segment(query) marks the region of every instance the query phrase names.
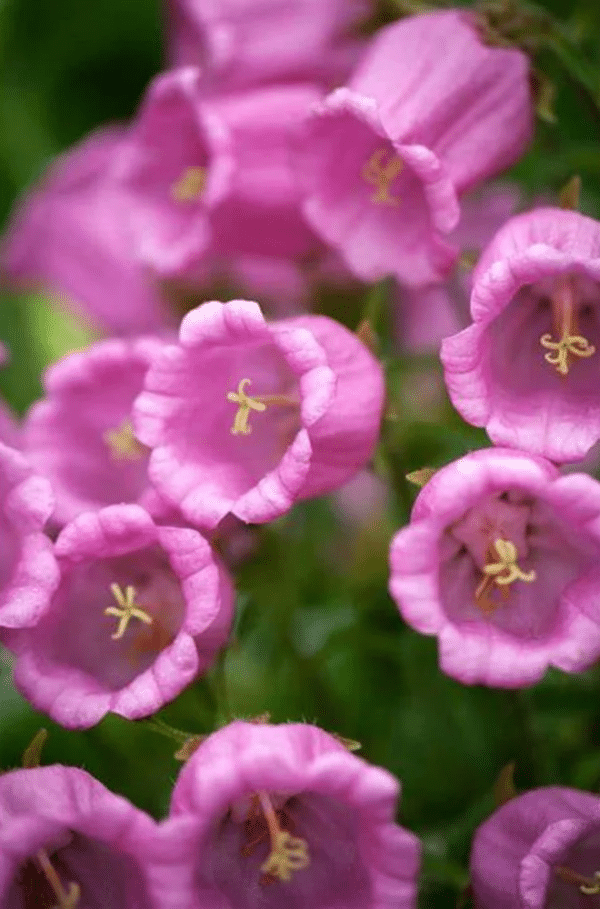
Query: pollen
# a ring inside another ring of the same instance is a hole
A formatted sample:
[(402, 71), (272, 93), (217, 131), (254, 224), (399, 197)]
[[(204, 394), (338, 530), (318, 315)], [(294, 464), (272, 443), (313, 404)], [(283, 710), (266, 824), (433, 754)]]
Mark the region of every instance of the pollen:
[(489, 551), (489, 559), (497, 558), (497, 561), (491, 561), (485, 564), (483, 568), (484, 577), (475, 591), (475, 599), (478, 606), (484, 613), (489, 614), (494, 611), (495, 606), (489, 596), (490, 587), (495, 583), (506, 598), (508, 594), (508, 587), (516, 581), (522, 581), (528, 583), (535, 581), (537, 576), (535, 569), (525, 573), (517, 563), (518, 555), (516, 546), (509, 540), (500, 538), (495, 540)]
[(206, 185), (207, 175), (207, 171), (205, 167), (193, 166), (185, 169), (179, 178), (172, 184), (171, 191), (171, 196), (174, 201), (181, 203), (197, 201), (201, 197)]
[(390, 194), (390, 188), (393, 181), (403, 170), (403, 161), (392, 153), (388, 153), (385, 147), (381, 147), (374, 152), (363, 166), (361, 172), (362, 178), (369, 184), (375, 187), (375, 191), (369, 200), (375, 203), (396, 206), (400, 205), (400, 199), (396, 196)]
[(134, 587), (129, 585), (123, 590), (118, 584), (114, 583), (110, 585), (110, 589), (118, 605), (108, 607), (104, 610), (104, 614), (117, 617), (119, 621), (116, 632), (111, 635), (114, 640), (122, 638), (132, 618), (135, 618), (148, 625), (152, 624), (153, 618), (136, 604), (135, 600), (136, 592)]
[(268, 405), (294, 406), (298, 403), (296, 399), (288, 395), (276, 394), (250, 396), (246, 394), (245, 390), (251, 383), (251, 378), (244, 378), (239, 381), (237, 392), (228, 392), (226, 396), (227, 400), (238, 405), (238, 409), (235, 415), (233, 424), (230, 432), (235, 435), (248, 435), (253, 431), (248, 421), (251, 411), (264, 412)]
[(39, 850), (36, 854), (37, 861), (57, 900), (56, 909), (77, 909), (81, 896), (81, 887), (76, 883), (70, 882), (67, 889), (63, 886), (62, 882), (47, 853), (45, 850)]
[(540, 345), (548, 351), (544, 356), (545, 361), (555, 368), (560, 375), (567, 376), (570, 368), (570, 358), (589, 358), (595, 353), (596, 349), (577, 329), (577, 305), (574, 299), (574, 289), (572, 280), (567, 275), (558, 282), (552, 295), (552, 310), (555, 335), (559, 339), (554, 341), (552, 333), (547, 333), (541, 336)]
[(111, 458), (116, 461), (129, 460), (133, 461), (138, 460), (143, 456), (145, 450), (143, 445), (135, 438), (133, 427), (129, 419), (125, 419), (117, 428), (108, 430), (103, 435), (103, 440), (109, 448)]

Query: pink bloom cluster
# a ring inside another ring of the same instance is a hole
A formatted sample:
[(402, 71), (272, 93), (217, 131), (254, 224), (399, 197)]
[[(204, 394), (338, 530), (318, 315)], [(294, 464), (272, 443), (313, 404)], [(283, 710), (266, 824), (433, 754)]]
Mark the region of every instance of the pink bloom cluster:
[(59, 765), (12, 771), (0, 777), (0, 906), (4, 909), (57, 905), (61, 909), (96, 906), (108, 909), (247, 909), (259, 905), (274, 909), (284, 902), (294, 909), (309, 906), (313, 909), (414, 909), (421, 847), (415, 836), (394, 822), (399, 783), (389, 774), (349, 753), (337, 740), (316, 727), (299, 724), (272, 726), (235, 722), (208, 737), (183, 768), (175, 785), (169, 816), (159, 824), (81, 770)]

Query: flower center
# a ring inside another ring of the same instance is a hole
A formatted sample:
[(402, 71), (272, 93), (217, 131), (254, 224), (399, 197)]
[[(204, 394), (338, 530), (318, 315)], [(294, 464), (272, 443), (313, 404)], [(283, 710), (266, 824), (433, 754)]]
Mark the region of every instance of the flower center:
[(552, 334), (548, 333), (541, 336), (540, 341), (541, 346), (549, 351), (543, 357), (550, 365), (554, 366), (559, 374), (564, 376), (568, 374), (570, 366), (569, 358), (590, 358), (595, 352), (596, 348), (582, 335), (577, 332), (577, 308), (574, 298), (573, 282), (566, 277), (557, 283), (556, 287), (551, 299), (554, 330), (559, 340), (554, 342)]
[(251, 384), (252, 379), (244, 378), (239, 381), (237, 392), (228, 392), (226, 396), (227, 400), (238, 405), (238, 407), (231, 430), (234, 435), (240, 434), (247, 435), (251, 433), (252, 428), (248, 423), (251, 410), (262, 412), (266, 410), (267, 405), (296, 406), (298, 401), (291, 396), (282, 394), (248, 396), (245, 391), (246, 387)]
[(42, 849), (36, 853), (36, 858), (45, 877), (58, 901), (55, 909), (74, 909), (78, 906), (81, 895), (81, 887), (76, 883), (70, 882), (68, 886), (68, 890), (65, 890), (59, 876), (50, 859), (46, 851)]
[(138, 460), (143, 456), (145, 449), (143, 445), (136, 439), (133, 431), (133, 427), (129, 419), (125, 419), (117, 428), (108, 430), (103, 435), (103, 441), (109, 446), (111, 459), (118, 461), (125, 460)]
[(554, 869), (555, 874), (562, 880), (567, 883), (571, 883), (577, 886), (580, 892), (585, 895), (593, 895), (600, 894), (600, 871), (595, 871), (593, 877), (587, 877), (566, 866), (556, 866)]
[(206, 168), (197, 166), (194, 166), (186, 168), (181, 175), (171, 186), (171, 196), (174, 201), (181, 203), (197, 201), (201, 196), (206, 186), (207, 172)]
[(362, 166), (361, 176), (367, 183), (375, 187), (375, 191), (369, 200), (375, 203), (398, 206), (400, 202), (399, 198), (390, 194), (390, 187), (392, 182), (401, 172), (403, 168), (403, 161), (384, 147), (375, 150), (366, 163)]
[[(512, 541), (498, 537), (488, 551), (488, 561), (482, 568), (484, 576), (475, 592), (475, 600), (478, 607), (486, 614), (491, 614), (496, 607), (489, 594), (491, 585), (497, 585), (504, 597), (509, 598), (508, 586), (518, 580), (530, 583), (534, 581), (537, 576), (535, 570), (524, 572), (519, 566), (517, 562), (518, 555), (516, 547)], [(490, 561), (496, 557), (498, 561)]]
[(109, 586), (118, 606), (107, 607), (104, 611), (104, 615), (109, 615), (116, 616), (119, 620), (117, 631), (110, 636), (114, 639), (119, 639), (123, 637), (131, 619), (136, 618), (146, 624), (152, 624), (153, 618), (146, 612), (139, 607), (135, 602), (136, 591), (132, 585), (128, 585), (123, 593), (122, 589), (118, 584), (114, 583)]
[[(265, 885), (277, 879), (287, 882), (291, 880), (293, 873), (309, 866), (310, 860), (307, 843), (304, 839), (294, 836), (290, 830), (284, 829), (284, 824), (291, 826), (286, 814), (282, 809), (275, 811), (268, 793), (261, 791), (253, 799), (244, 825), (247, 833), (252, 838), (242, 849), (242, 856), (249, 856), (257, 845), (268, 837), (270, 841), (271, 849), (267, 858), (260, 866), (261, 875), (260, 884)], [(257, 827), (261, 828), (257, 836), (253, 836)], [(265, 822), (261, 823), (260, 810)]]

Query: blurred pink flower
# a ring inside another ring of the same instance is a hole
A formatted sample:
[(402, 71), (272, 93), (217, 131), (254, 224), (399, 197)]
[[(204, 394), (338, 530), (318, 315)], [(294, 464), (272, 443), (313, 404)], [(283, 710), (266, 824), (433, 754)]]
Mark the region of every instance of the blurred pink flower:
[(166, 0), (166, 15), (170, 49), (169, 54), (172, 65), (191, 64), (203, 67), (203, 83), (209, 91), (224, 92), (272, 81), (317, 80), (326, 85), (334, 85), (346, 77), (361, 48), (358, 38), (351, 35), (352, 29), (371, 12), (365, 0), (281, 0)]
[(478, 828), (474, 837), (471, 859), (471, 881), (477, 909), (513, 909), (517, 906), (527, 909), (591, 909), (600, 905), (600, 800), (599, 795), (563, 787), (544, 787), (527, 792), (508, 801)]
[(0, 442), (0, 627), (17, 628), (34, 625), (49, 607), (51, 597), (59, 582), (59, 571), (52, 549), (52, 543), (43, 531), (53, 509), (54, 499), (49, 482), (37, 474), (21, 453)]
[(157, 331), (172, 323), (167, 303), (138, 253), (138, 240), (131, 217), (134, 200), (110, 178), (111, 169), (123, 148), (125, 130), (110, 128), (92, 134), (57, 160), (40, 183), (28, 191), (16, 207), (0, 247), (0, 269), (9, 280), (22, 288), (41, 287), (58, 296), (61, 302), (89, 318), (102, 329), (119, 334), (132, 334)]
[(174, 909), (185, 906), (187, 895), (179, 885), (180, 867), (168, 838), (152, 819), (123, 798), (114, 794), (83, 770), (73, 767), (54, 765), (4, 772), (0, 777), (0, 905), (5, 909), (51, 906), (112, 909)]
[(417, 286), (445, 277), (455, 260), (457, 251), (444, 238), (459, 221), (459, 195), (518, 160), (530, 140), (533, 122), (528, 59), (520, 50), (484, 46), (468, 12), (450, 10), (405, 18), (379, 31), (346, 87), (337, 89), (315, 108), (298, 154), (298, 170), (306, 191), (305, 214), (317, 232), (341, 253), (353, 273), (367, 281), (393, 274), (406, 285)]
[(527, 686), (539, 680), (550, 665), (571, 673), (581, 671), (600, 658), (600, 483), (585, 474), (561, 476), (550, 462), (508, 449), (486, 449), (473, 452), (437, 471), (417, 496), (409, 525), (399, 531), (392, 541), (390, 591), (405, 621), (421, 633), (438, 636), (440, 668), (463, 683), (507, 687)]
[(192, 863), (196, 898), (191, 909), (249, 909), (256, 906), (271, 909), (284, 905), (292, 909), (414, 909), (421, 847), (415, 836), (394, 822), (399, 784), (387, 771), (370, 765), (351, 753), (333, 737), (314, 726), (298, 724), (272, 726), (237, 721), (208, 737), (182, 768), (174, 789), (169, 823), (185, 819), (189, 822), (188, 839), (182, 844)]
[(510, 184), (491, 184), (465, 196), (461, 203), (461, 215), (459, 223), (449, 236), (449, 240), (454, 243), (463, 254), (447, 282), (420, 288), (414, 288), (398, 285), (395, 303), (395, 326), (399, 344), (406, 349), (417, 352), (438, 349), (442, 339), (459, 331), (469, 324), (469, 307), (473, 262), (494, 234), (515, 211), (520, 200), (517, 186)]
[(369, 460), (378, 437), (384, 393), (382, 368), (359, 339), (343, 326), (323, 316), (307, 316), (267, 323), (255, 302), (235, 300), (228, 303), (208, 302), (187, 314), (181, 325), (179, 345), (167, 347), (155, 360), (146, 377), (145, 389), (134, 406), (134, 423), (137, 436), (152, 449), (149, 474), (161, 494), (178, 506), (190, 522), (212, 529), (229, 511), (246, 522), (262, 523), (286, 512), (298, 499), (312, 497), (338, 487)]
[(146, 512), (137, 505), (114, 505), (95, 513), (85, 513), (66, 526), (57, 539), (56, 552), (61, 569), (61, 582), (42, 621), (31, 631), (7, 634), (3, 640), (17, 654), (15, 685), (31, 702), (67, 728), (87, 728), (98, 722), (109, 710), (132, 719), (152, 714), (173, 698), (209, 666), (228, 636), (233, 612), (233, 586), (226, 570), (214, 555), (206, 539), (190, 528), (156, 526)]
[(469, 423), (484, 427), (494, 442), (537, 453), (558, 462), (580, 460), (600, 437), (600, 396), (598, 391), (600, 352), (600, 223), (577, 212), (550, 208), (541, 208), (512, 218), (497, 234), (483, 254), (475, 272), (471, 302), (472, 325), (444, 341), (441, 354), (449, 393), (455, 407)]
[(133, 402), (141, 390), (148, 366), (164, 345), (159, 339), (149, 337), (129, 340), (115, 339), (101, 342), (63, 358), (47, 371), (44, 381), (46, 396), (32, 407), (25, 420), (23, 432), (23, 448), (33, 465), (51, 481), (56, 497), (53, 521), (60, 525), (72, 519), (82, 512), (121, 502), (137, 502), (154, 513), (162, 513), (165, 507), (148, 480), (147, 471), (149, 457), (147, 449), (135, 438), (130, 419)]

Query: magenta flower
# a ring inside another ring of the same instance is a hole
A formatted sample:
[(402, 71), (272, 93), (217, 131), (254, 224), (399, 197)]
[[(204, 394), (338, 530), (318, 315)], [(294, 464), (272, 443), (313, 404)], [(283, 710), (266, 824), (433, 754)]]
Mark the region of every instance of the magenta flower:
[(327, 317), (307, 316), (266, 324), (257, 303), (234, 299), (230, 303), (208, 302), (187, 314), (181, 325), (179, 345), (166, 348), (155, 360), (146, 377), (145, 389), (133, 408), (136, 435), (152, 449), (149, 472), (160, 493), (179, 507), (190, 522), (211, 529), (229, 512), (247, 522), (262, 523), (286, 512), (297, 499), (315, 496), (339, 486), (369, 460), (378, 436), (384, 396), (382, 368), (353, 333)]
[(297, 259), (322, 252), (323, 245), (308, 225), (301, 211), (302, 196), (291, 152), (301, 133), (301, 125), (320, 95), (313, 85), (278, 85), (227, 96), (219, 96), (206, 105), (212, 116), (225, 127), (230, 138), (233, 170), (228, 194), (211, 213), (212, 249), (206, 253), (210, 261), (211, 251), (218, 257), (236, 257), (241, 255), (264, 256), (274, 259)]
[(527, 909), (594, 909), (600, 905), (600, 799), (598, 795), (562, 787), (546, 787), (527, 792), (508, 801), (478, 828), (474, 839), (471, 858), (472, 887), (478, 909), (512, 909), (517, 906)]
[(168, 276), (191, 267), (200, 259), (210, 239), (208, 211), (228, 193), (232, 166), (228, 133), (222, 122), (200, 100), (200, 71), (194, 67), (186, 67), (159, 75), (151, 83), (136, 119), (130, 129), (121, 154), (114, 163), (116, 180), (132, 198), (130, 218), (137, 239), (139, 256), (156, 274)]
[(417, 496), (409, 525), (399, 531), (392, 541), (390, 591), (405, 621), (422, 633), (438, 636), (440, 668), (463, 683), (507, 687), (527, 686), (539, 680), (549, 665), (571, 672), (581, 671), (600, 657), (600, 575), (597, 568), (600, 555), (600, 483), (585, 474), (560, 475), (549, 462), (503, 448), (475, 451), (438, 471)]
[(148, 366), (164, 345), (157, 338), (142, 338), (129, 341), (117, 339), (102, 342), (68, 356), (51, 367), (44, 379), (46, 397), (32, 406), (25, 422), (22, 442), (27, 455), (39, 471), (51, 481), (56, 497), (56, 505), (53, 518), (56, 523), (65, 524), (82, 512), (124, 502), (137, 502), (154, 513), (162, 513), (164, 506), (149, 482), (147, 474), (149, 455), (147, 449), (135, 437), (130, 419), (133, 402), (141, 390)]
[(42, 909), (49, 907), (64, 909), (174, 909), (185, 906), (188, 895), (180, 885), (181, 869), (168, 838), (154, 821), (123, 798), (112, 793), (86, 772), (77, 768), (55, 765), (5, 772), (0, 778), (0, 906), (4, 909)]
[(47, 613), (34, 629), (5, 636), (5, 641), (16, 654), (15, 685), (37, 707), (67, 728), (86, 728), (98, 722), (109, 710), (132, 719), (151, 714), (181, 692), (194, 678), (207, 669), (228, 635), (233, 611), (233, 587), (227, 573), (201, 534), (189, 528), (156, 526), (146, 512), (137, 505), (115, 505), (94, 513), (85, 513), (64, 528), (55, 544), (62, 577)]
[(483, 186), (480, 191), (467, 195), (461, 202), (461, 217), (458, 225), (448, 238), (464, 253), (446, 283), (419, 288), (399, 286), (396, 294), (395, 317), (396, 331), (399, 343), (406, 349), (417, 352), (438, 349), (442, 339), (456, 333), (469, 324), (469, 304), (473, 263), (472, 258), (478, 255), (494, 234), (515, 211), (519, 200), (517, 189), (509, 183)]
[(336, 739), (314, 726), (295, 724), (272, 726), (236, 721), (208, 737), (183, 768), (173, 791), (171, 821), (185, 817), (190, 821), (191, 836), (184, 846), (194, 863), (196, 899), (192, 909), (249, 909), (256, 906), (273, 909), (284, 904), (292, 909), (393, 909), (410, 909), (416, 905), (416, 880), (421, 850), (415, 836), (394, 823), (399, 784), (391, 775), (349, 753)]
[(204, 82), (218, 92), (228, 91), (270, 81), (281, 81), (317, 79), (327, 84), (334, 84), (345, 77), (356, 58), (359, 47), (358, 41), (350, 39), (350, 29), (369, 14), (368, 4), (363, 0), (333, 0), (325, 4), (317, 0), (269, 0), (265, 3), (254, 0), (218, 0), (208, 3), (203, 0), (167, 0), (167, 11), (171, 59), (175, 65), (188, 64), (201, 65), (204, 71)]
[(0, 442), (0, 627), (19, 628), (36, 624), (49, 606), (50, 599), (59, 582), (59, 572), (50, 539), (42, 532), (53, 510), (54, 498), (48, 481), (37, 475), (21, 453)]
[(485, 427), (493, 441), (539, 454), (558, 462), (580, 460), (600, 437), (600, 399), (597, 392), (600, 343), (600, 223), (571, 210), (542, 208), (513, 218), (501, 229), (484, 252), (475, 273), (471, 305), (472, 325), (443, 343), (442, 354), (447, 385), (453, 404), (468, 422)]
[(379, 31), (347, 86), (336, 90), (319, 105), (309, 121), (299, 157), (299, 169), (306, 188), (305, 214), (317, 232), (342, 254), (353, 273), (367, 281), (391, 274), (412, 287), (442, 278), (456, 259), (456, 250), (442, 237), (455, 227), (459, 219), (458, 195), (513, 163), (523, 152), (533, 131), (527, 57), (519, 50), (484, 46), (468, 12), (446, 11), (408, 17)]
[(124, 130), (110, 129), (92, 135), (58, 159), (40, 184), (27, 194), (18, 205), (0, 248), (0, 266), (4, 274), (16, 284), (28, 287), (40, 285), (58, 295), (62, 301), (105, 329), (118, 334), (131, 334), (156, 331), (171, 323), (168, 307), (139, 257), (138, 240), (132, 226), (133, 199), (109, 175), (123, 148)]

